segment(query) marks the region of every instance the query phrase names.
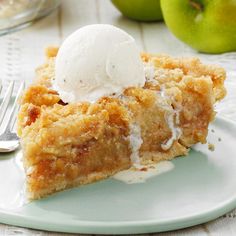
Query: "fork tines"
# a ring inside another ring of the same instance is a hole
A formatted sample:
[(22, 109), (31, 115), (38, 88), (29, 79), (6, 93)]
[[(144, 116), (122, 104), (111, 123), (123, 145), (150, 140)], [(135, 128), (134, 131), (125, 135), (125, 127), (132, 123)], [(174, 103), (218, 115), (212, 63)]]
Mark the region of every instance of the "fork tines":
[[(20, 82), (20, 85), (18, 89), (16, 97), (13, 96), (13, 92), (15, 84), (15, 81), (11, 81), (8, 87), (0, 105), (0, 127), (2, 126), (5, 120), (4, 118), (6, 117), (7, 111), (10, 106), (12, 101), (14, 100), (13, 106), (12, 107), (9, 113), (9, 117), (7, 121), (6, 122), (5, 126), (2, 131), (2, 127), (0, 133), (7, 132), (5, 131), (11, 132), (14, 126), (16, 118), (16, 112), (18, 111), (19, 107), (18, 101), (20, 97), (25, 86), (25, 82), (24, 81)], [(1, 94), (2, 87), (1, 85), (0, 88), (0, 92)]]

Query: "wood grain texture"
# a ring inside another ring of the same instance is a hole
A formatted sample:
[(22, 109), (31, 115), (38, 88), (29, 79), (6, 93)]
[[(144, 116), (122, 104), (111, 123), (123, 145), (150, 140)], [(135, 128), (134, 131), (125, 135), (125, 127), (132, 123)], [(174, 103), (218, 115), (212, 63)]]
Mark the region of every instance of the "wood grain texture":
[[(201, 57), (204, 61), (210, 61), (221, 64), (226, 67), (230, 77), (226, 85), (229, 89), (229, 99), (225, 101), (219, 109), (224, 115), (236, 120), (236, 111), (232, 112), (236, 105), (230, 101), (236, 102), (236, 87), (234, 67), (236, 60), (236, 53), (215, 56), (201, 55), (197, 53), (175, 38), (167, 29), (164, 23), (139, 23), (128, 19), (122, 16), (113, 6), (109, 0), (64, 0), (59, 8), (49, 16), (41, 20), (25, 30), (0, 38), (0, 77), (6, 86), (11, 79), (24, 79), (30, 83), (34, 77), (34, 68), (44, 61), (43, 49), (49, 45), (60, 45), (63, 40), (71, 33), (84, 25), (97, 23), (112, 24), (123, 29), (133, 36), (142, 50), (153, 53), (165, 53), (176, 56), (184, 56), (188, 55)], [(236, 210), (214, 221), (198, 226), (176, 231), (157, 234), (162, 236), (183, 235), (236, 235)], [(63, 236), (72, 234), (67, 234), (35, 230), (0, 224), (0, 235), (31, 235), (50, 236), (59, 235)]]

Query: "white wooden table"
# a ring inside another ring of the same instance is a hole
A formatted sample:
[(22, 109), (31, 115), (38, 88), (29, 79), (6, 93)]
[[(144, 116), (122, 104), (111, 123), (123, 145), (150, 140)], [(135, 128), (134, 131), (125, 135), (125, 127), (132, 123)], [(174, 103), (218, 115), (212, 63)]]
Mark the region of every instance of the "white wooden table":
[[(225, 67), (228, 73), (228, 78), (226, 84), (228, 95), (226, 99), (217, 108), (220, 114), (228, 117), (236, 121), (236, 71), (236, 53), (220, 55), (205, 55), (197, 53), (176, 39), (167, 29), (164, 23), (138, 23), (127, 19), (121, 16), (119, 12), (113, 7), (109, 0), (64, 0), (59, 9), (49, 16), (31, 26), (31, 27), (19, 32), (0, 38), (0, 76), (5, 86), (12, 79), (18, 80), (25, 79), (30, 83), (34, 77), (34, 68), (41, 64), (44, 60), (43, 49), (49, 45), (60, 45), (64, 38), (78, 28), (87, 24), (102, 23), (113, 24), (123, 29), (133, 36), (142, 50), (153, 53), (164, 53), (176, 56), (199, 56), (204, 62), (220, 64)], [(214, 221), (194, 227), (177, 231), (158, 234), (159, 235), (236, 235), (236, 210)], [(0, 224), (0, 235), (38, 235), (42, 236), (51, 235), (70, 235), (57, 233), (39, 231)]]

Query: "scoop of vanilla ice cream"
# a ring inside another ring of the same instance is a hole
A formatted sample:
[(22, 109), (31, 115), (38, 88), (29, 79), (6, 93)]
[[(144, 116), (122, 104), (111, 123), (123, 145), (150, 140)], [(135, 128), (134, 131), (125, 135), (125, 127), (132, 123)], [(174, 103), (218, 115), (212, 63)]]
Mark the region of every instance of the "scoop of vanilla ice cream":
[(70, 103), (81, 101), (86, 101), (93, 102), (103, 96), (108, 96), (112, 94), (120, 94), (126, 87), (137, 86), (142, 87), (145, 82), (145, 78), (143, 64), (140, 57), (139, 51), (135, 42), (134, 38), (122, 30), (111, 25), (100, 24), (96, 24), (83, 27), (71, 34), (63, 43), (59, 50), (55, 64), (55, 79), (52, 86), (58, 91), (59, 95), (63, 102)]

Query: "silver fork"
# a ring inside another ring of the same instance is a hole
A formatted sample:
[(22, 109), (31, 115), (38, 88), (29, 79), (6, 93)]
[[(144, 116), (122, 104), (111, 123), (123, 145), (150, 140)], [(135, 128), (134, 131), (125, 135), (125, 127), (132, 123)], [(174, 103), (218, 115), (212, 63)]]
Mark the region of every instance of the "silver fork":
[[(15, 124), (16, 118), (16, 114), (19, 109), (19, 106), (18, 101), (25, 86), (25, 81), (21, 82), (21, 83), (16, 96), (14, 100), (14, 103), (9, 113), (9, 117), (7, 120), (6, 116), (8, 108), (10, 107), (11, 101), (13, 97), (13, 92), (15, 81), (11, 81), (9, 86), (0, 105), (0, 153), (3, 152), (11, 152), (15, 150), (19, 147), (19, 139), (17, 135), (13, 130)], [(1, 94), (2, 87), (0, 84), (0, 92)]]

